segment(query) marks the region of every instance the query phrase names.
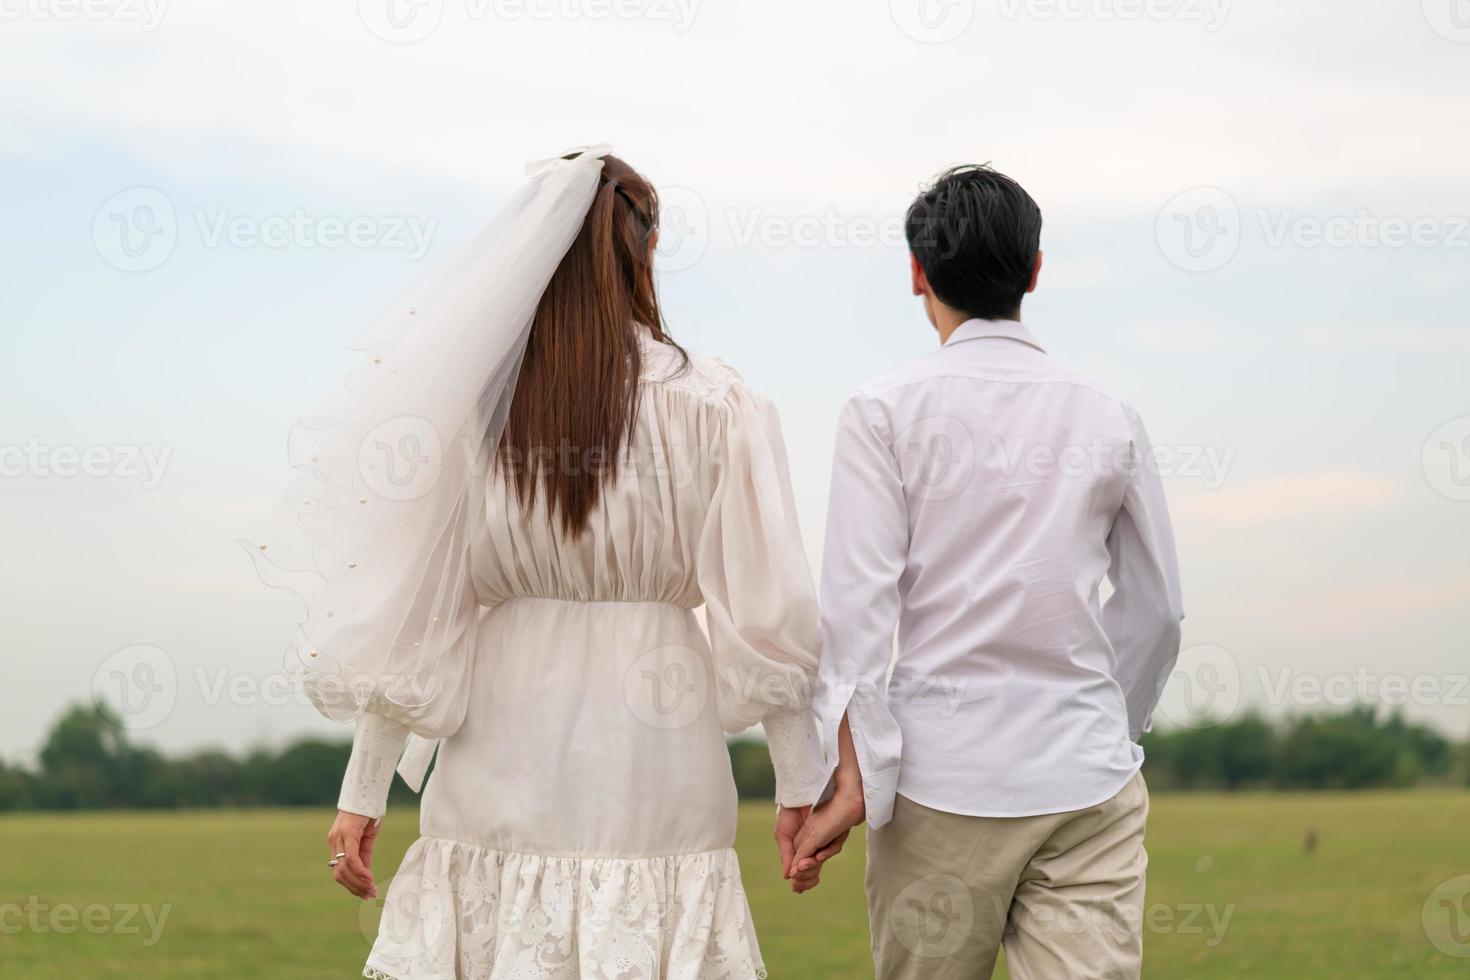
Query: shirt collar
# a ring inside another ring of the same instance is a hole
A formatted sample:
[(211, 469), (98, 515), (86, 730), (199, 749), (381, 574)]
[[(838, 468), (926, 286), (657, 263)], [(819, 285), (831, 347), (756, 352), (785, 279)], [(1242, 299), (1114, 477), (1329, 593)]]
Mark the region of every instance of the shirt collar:
[(943, 346), (948, 347), (967, 341), (986, 338), (998, 338), (1018, 341), (1045, 353), (1045, 350), (1023, 323), (1013, 320), (994, 320), (972, 319), (961, 324), (950, 336)]

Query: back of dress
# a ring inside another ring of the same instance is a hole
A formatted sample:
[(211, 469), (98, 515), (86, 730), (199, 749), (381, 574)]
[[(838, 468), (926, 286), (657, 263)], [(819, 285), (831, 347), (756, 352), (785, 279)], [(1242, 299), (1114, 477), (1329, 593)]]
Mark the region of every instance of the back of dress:
[[(803, 707), (810, 701), (819, 632), (815, 599), (798, 529), (779, 424), (773, 407), (719, 361), (692, 355), (686, 367), (678, 351), (645, 335), (639, 409), (631, 443), (583, 533), (569, 538), (549, 519), (543, 499), (524, 509), (504, 477), (493, 477), (482, 522), (470, 532), (472, 587), (482, 611), (463, 680), (465, 722), (445, 744), (425, 801), (423, 833), (520, 852), (639, 857), (723, 848), (733, 842), (736, 796), (722, 735), (765, 721), (774, 738), (808, 738)], [(605, 462), (561, 446), (551, 466), (601, 466)], [(603, 800), (598, 809), (567, 805), (574, 798)], [(693, 612), (703, 603), (708, 637)]]

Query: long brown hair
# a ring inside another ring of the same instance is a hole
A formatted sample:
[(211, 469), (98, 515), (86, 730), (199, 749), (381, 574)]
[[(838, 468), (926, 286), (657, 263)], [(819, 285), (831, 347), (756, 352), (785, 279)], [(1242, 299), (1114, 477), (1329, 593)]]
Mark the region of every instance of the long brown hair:
[(657, 196), (653, 186), (620, 158), (604, 156), (601, 181), (581, 230), (553, 276), (537, 308), (497, 458), (525, 509), (544, 493), (549, 517), (571, 538), (583, 532), (606, 484), (617, 474), (620, 454), (635, 432), (642, 364), (639, 331), (647, 327), (655, 340), (673, 345), (661, 319), (652, 268), (652, 252), (659, 220)]

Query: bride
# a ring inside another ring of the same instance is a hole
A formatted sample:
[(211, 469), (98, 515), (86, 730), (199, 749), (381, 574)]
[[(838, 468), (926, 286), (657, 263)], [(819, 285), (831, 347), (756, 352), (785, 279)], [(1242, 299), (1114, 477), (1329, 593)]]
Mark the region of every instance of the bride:
[[(321, 581), (302, 629), (308, 692), (326, 715), (357, 720), (354, 747), (329, 841), (334, 878), (357, 897), (377, 896), (371, 854), (395, 766), (415, 789), (438, 742), (436, 767), (423, 792), (421, 832), (392, 881), (364, 976), (393, 980), (519, 978), (744, 980), (765, 975), (734, 851), (737, 800), (723, 734), (763, 723), (775, 766), (784, 869), (798, 891), (815, 884), (815, 872), (791, 873), (789, 841), (828, 779), (808, 705), (817, 662), (818, 612), (796, 520), (780, 428), (773, 406), (720, 361), (684, 352), (661, 322), (652, 266), (659, 216), (654, 187), (601, 147), (531, 166), (529, 181), (475, 243), (445, 287), (420, 304), (345, 390), (305, 467), (318, 491), (298, 501)], [(407, 458), (423, 465), (411, 476), (386, 470)]]

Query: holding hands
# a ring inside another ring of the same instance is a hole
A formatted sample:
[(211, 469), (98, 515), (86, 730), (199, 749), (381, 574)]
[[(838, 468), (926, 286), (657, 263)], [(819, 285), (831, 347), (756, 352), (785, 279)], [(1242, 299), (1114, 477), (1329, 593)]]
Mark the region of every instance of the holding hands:
[(819, 885), (821, 865), (840, 853), (852, 828), (864, 822), (866, 818), (862, 778), (853, 747), (848, 722), (844, 717), (839, 735), (839, 762), (835, 775), (835, 790), (829, 799), (815, 807), (778, 808), (775, 836), (782, 861), (783, 877), (792, 882), (792, 890), (799, 894)]

